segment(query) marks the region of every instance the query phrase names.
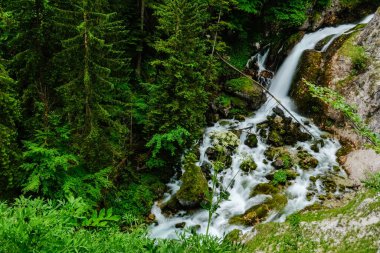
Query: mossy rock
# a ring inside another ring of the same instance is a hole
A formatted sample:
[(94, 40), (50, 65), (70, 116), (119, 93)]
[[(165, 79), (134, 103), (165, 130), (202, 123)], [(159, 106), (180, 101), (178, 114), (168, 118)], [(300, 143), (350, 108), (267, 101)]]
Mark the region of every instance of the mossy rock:
[(271, 195), (276, 194), (280, 192), (280, 189), (272, 184), (270, 183), (260, 183), (253, 189), (250, 195), (252, 197), (260, 194)]
[(241, 170), (245, 172), (249, 172), (255, 170), (257, 167), (257, 165), (252, 157), (246, 159), (241, 163), (240, 168)]
[(297, 73), (292, 85), (290, 95), (294, 100), (297, 107), (301, 112), (307, 115), (315, 115), (320, 114), (323, 109), (322, 104), (319, 100), (313, 97), (312, 96), (307, 85), (304, 83), (303, 79), (315, 84), (316, 83), (320, 83), (319, 79), (321, 75), (322, 53), (314, 50), (306, 50), (303, 54), (300, 60)]
[(224, 239), (226, 241), (234, 243), (239, 242), (242, 235), (242, 231), (238, 229), (234, 229), (225, 236)]
[(312, 169), (317, 167), (319, 163), (317, 159), (315, 158), (310, 154), (306, 151), (305, 150), (301, 150), (297, 155), (299, 159), (299, 164), (301, 168), (306, 170), (308, 169)]
[(296, 179), (299, 175), (296, 171), (289, 169), (285, 170), (285, 171), (287, 175), (287, 178), (288, 180), (292, 180)]
[(279, 211), (283, 209), (286, 205), (288, 201), (286, 196), (282, 194), (275, 194), (272, 198), (268, 199), (263, 203), (259, 205), (255, 206), (252, 207), (243, 214), (231, 218), (229, 221), (230, 224), (236, 224), (250, 226), (254, 225), (261, 222), (265, 220), (270, 212), (271, 211)]
[(179, 190), (176, 194), (176, 197), (181, 206), (185, 208), (191, 208), (200, 206), (201, 203), (205, 201), (205, 196), (208, 191), (208, 184), (206, 179), (202, 172), (200, 167), (196, 165), (196, 158), (194, 154), (190, 154), (185, 158), (185, 162), (184, 169), (185, 171), (181, 178), (182, 184)]
[(249, 134), (247, 137), (247, 138), (244, 143), (246, 145), (251, 148), (256, 148), (258, 145), (258, 140), (256, 135), (254, 134)]
[(206, 151), (207, 156), (210, 161), (218, 161), (223, 163), (225, 168), (229, 168), (232, 164), (232, 152), (229, 150), (225, 148), (220, 148), (220, 146), (217, 150), (215, 147), (209, 147)]
[(169, 216), (176, 213), (180, 210), (182, 209), (182, 207), (179, 202), (175, 195), (174, 195), (167, 201), (161, 204), (160, 207), (163, 213)]
[(282, 147), (269, 147), (264, 153), (264, 154), (269, 161), (273, 161), (272, 164), (275, 168), (280, 169), (291, 169), (294, 164), (294, 159), (290, 152), (286, 149)]
[(278, 108), (273, 109), (274, 114), (267, 117), (267, 120), (269, 128), (269, 133), (267, 143), (271, 145), (276, 147), (280, 147), (285, 145), (289, 145), (293, 146), (295, 144), (299, 141), (306, 141), (311, 139), (311, 135), (301, 130), (301, 125), (297, 122), (293, 122), (292, 118), (284, 116), (284, 112)]
[(232, 79), (227, 81), (225, 86), (227, 92), (233, 95), (233, 96), (243, 100), (248, 103), (248, 108), (254, 110), (258, 109), (266, 100), (266, 96), (263, 90), (259, 86), (254, 83), (252, 79), (245, 77), (239, 77), (241, 78)]
[(210, 136), (213, 146), (218, 149), (226, 148), (232, 150), (233, 150), (240, 145), (240, 140), (238, 136), (234, 133), (232, 131), (228, 131), (220, 132), (215, 131), (215, 132), (210, 133)]

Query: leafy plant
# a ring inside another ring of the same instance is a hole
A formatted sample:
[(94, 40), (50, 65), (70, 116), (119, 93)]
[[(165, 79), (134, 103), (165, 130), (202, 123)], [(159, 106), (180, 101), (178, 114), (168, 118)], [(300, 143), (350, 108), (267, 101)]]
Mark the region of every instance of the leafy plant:
[(370, 188), (376, 191), (376, 192), (380, 192), (380, 173), (378, 172), (371, 175), (364, 181), (364, 185), (368, 188)]
[(282, 170), (278, 170), (274, 173), (273, 177), (272, 184), (276, 185), (286, 183), (287, 181), (287, 175), (286, 171)]
[(348, 104), (343, 96), (336, 92), (328, 88), (324, 87), (317, 86), (305, 80), (304, 81), (310, 90), (312, 96), (320, 99), (329, 105), (333, 108), (341, 112), (353, 125), (355, 129), (359, 134), (365, 138), (371, 143), (370, 147), (380, 154), (380, 138), (379, 134), (373, 132), (370, 128), (362, 119), (357, 113), (356, 109), (352, 106)]
[(110, 222), (116, 222), (120, 220), (120, 216), (112, 214), (112, 208), (106, 210), (105, 209), (101, 209), (99, 213), (95, 210), (94, 210), (92, 215), (90, 218), (86, 218), (83, 220), (81, 225), (85, 227), (90, 228), (108, 227)]

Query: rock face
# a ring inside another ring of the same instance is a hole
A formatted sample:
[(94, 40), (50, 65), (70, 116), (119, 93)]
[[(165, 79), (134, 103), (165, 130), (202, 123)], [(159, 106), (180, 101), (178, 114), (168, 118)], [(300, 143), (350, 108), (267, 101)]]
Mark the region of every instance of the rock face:
[[(300, 80), (304, 78), (316, 84), (328, 87), (343, 95), (348, 104), (353, 105), (357, 108), (357, 112), (374, 132), (380, 133), (380, 7), (374, 17), (367, 25), (359, 25), (350, 33), (342, 36), (335, 41), (326, 52), (322, 53), (314, 51), (309, 51), (304, 54), (291, 94), (302, 112), (313, 118), (321, 127), (334, 133), (345, 147), (350, 147), (348, 151), (338, 155), (340, 163), (345, 166), (351, 177), (359, 183), (363, 178), (364, 171), (368, 170), (373, 172), (380, 171), (380, 165), (377, 165), (380, 157), (368, 150), (354, 150), (362, 147), (365, 142), (361, 137), (357, 135), (353, 128), (340, 113), (326, 105), (320, 106), (312, 99)], [(309, 109), (304, 106), (307, 104), (312, 105), (319, 111), (316, 113)], [(314, 166), (311, 160), (310, 166)]]
[(320, 28), (326, 26), (333, 26), (337, 24), (353, 22), (356, 21), (366, 15), (370, 14), (374, 8), (378, 6), (379, 2), (376, 3), (376, 0), (370, 1), (352, 1), (332, 0), (327, 8), (325, 8), (322, 10), (318, 10), (318, 8), (314, 8), (313, 13), (309, 17), (307, 21), (299, 28), (302, 30), (310, 30), (315, 31)]
[(356, 150), (347, 155), (345, 165), (345, 167), (351, 179), (355, 180), (355, 183), (360, 184), (362, 180), (366, 179), (367, 174), (371, 174), (380, 171), (380, 155), (376, 154), (373, 150)]

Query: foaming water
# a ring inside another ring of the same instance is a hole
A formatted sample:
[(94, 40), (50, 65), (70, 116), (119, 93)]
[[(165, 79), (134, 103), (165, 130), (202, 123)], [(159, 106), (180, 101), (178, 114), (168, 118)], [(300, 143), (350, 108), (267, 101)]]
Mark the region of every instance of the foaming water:
[[(218, 174), (218, 179), (225, 189), (233, 182), (228, 191), (230, 195), (228, 200), (222, 202), (213, 217), (210, 227), (209, 234), (221, 237), (236, 228), (244, 232), (252, 231), (252, 227), (229, 224), (229, 218), (245, 213), (250, 207), (260, 204), (271, 196), (265, 195), (258, 195), (253, 198), (249, 195), (256, 185), (270, 181), (265, 177), (274, 171), (273, 165), (264, 162), (266, 158), (264, 154), (265, 150), (270, 147), (264, 138), (260, 137), (260, 131), (266, 131), (257, 128), (257, 124), (262, 123), (272, 111), (276, 104), (273, 100), (269, 100), (254, 115), (241, 122), (234, 120), (224, 120), (206, 129), (200, 147), (200, 156), (197, 165), (201, 166), (206, 163), (210, 163), (205, 150), (213, 146), (210, 134), (216, 132), (225, 132), (233, 130), (241, 130), (240, 143), (232, 156), (232, 165)], [(296, 165), (293, 169), (299, 174), (294, 180), (290, 181), (290, 186), (284, 191), (289, 201), (284, 209), (277, 212), (272, 211), (266, 221), (284, 221), (287, 216), (312, 204), (316, 201), (316, 197), (306, 198), (311, 186), (310, 177), (326, 174), (333, 171), (333, 167), (338, 165), (335, 155), (340, 145), (335, 139), (324, 139), (324, 144), (317, 153), (311, 149), (313, 141), (299, 142), (293, 147), (287, 147), (291, 152), (301, 148), (315, 157), (319, 163), (315, 169), (309, 170), (303, 170)], [(308, 120), (294, 112), (293, 103), (287, 95), (301, 55), (305, 50), (314, 48), (317, 42), (331, 35), (344, 33), (356, 25), (343, 25), (336, 27), (325, 28), (313, 33), (307, 34), (295, 47), (280, 68), (273, 79), (270, 90), (292, 113), (299, 121), (304, 122)], [(180, 212), (170, 217), (165, 217), (159, 207), (159, 203), (155, 203), (151, 212), (156, 216), (157, 224), (150, 226), (150, 236), (154, 238), (176, 238), (178, 233), (182, 232), (181, 228), (176, 228), (176, 224), (185, 222), (186, 227), (197, 227), (197, 233), (206, 233), (209, 211), (202, 209), (190, 213)], [(242, 172), (240, 166), (244, 160), (250, 157), (257, 163), (257, 169), (248, 173)], [(169, 191), (162, 202), (169, 200), (179, 189), (181, 182), (177, 179), (173, 179), (168, 185)], [(250, 133), (258, 136), (258, 144), (256, 148), (251, 148), (243, 144)], [(316, 139), (320, 139), (324, 133), (312, 124), (307, 124), (306, 128)], [(325, 194), (323, 186), (318, 179), (313, 190), (319, 194)], [(265, 65), (265, 54), (255, 59), (260, 59), (263, 69)], [(370, 22), (370, 16), (361, 22)], [(339, 171), (344, 176), (344, 170)]]

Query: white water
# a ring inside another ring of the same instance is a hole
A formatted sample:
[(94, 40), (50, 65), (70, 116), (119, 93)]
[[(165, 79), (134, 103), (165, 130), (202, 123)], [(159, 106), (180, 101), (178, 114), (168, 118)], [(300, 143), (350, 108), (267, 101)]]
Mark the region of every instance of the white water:
[[(241, 122), (233, 120), (228, 120), (228, 125), (217, 123), (212, 127), (207, 128), (204, 133), (203, 142), (200, 148), (200, 158), (198, 164), (209, 163), (206, 152), (207, 148), (213, 146), (210, 137), (210, 132), (223, 132), (234, 129), (244, 129), (252, 127), (248, 130), (243, 131), (240, 137), (240, 144), (232, 157), (232, 166), (220, 173), (218, 177), (222, 185), (226, 188), (234, 178), (232, 186), (229, 190), (230, 195), (229, 200), (222, 202), (212, 220), (209, 233), (216, 236), (221, 237), (236, 228), (246, 232), (251, 231), (252, 227), (229, 225), (228, 220), (232, 217), (242, 214), (252, 206), (260, 204), (269, 196), (260, 194), (250, 199), (250, 194), (253, 188), (260, 183), (269, 182), (265, 177), (275, 170), (270, 164), (264, 164), (264, 151), (269, 147), (259, 135), (256, 125), (266, 120), (267, 116), (271, 114), (273, 109), (276, 105), (273, 100), (270, 100), (257, 111), (256, 115)], [(312, 141), (308, 142), (299, 142), (293, 147), (287, 147), (294, 151), (300, 146), (318, 159), (319, 164), (314, 170), (303, 170), (297, 167), (293, 168), (300, 174), (297, 178), (293, 180), (285, 192), (288, 198), (288, 202), (285, 208), (279, 212), (272, 212), (266, 221), (284, 221), (287, 216), (312, 204), (316, 201), (316, 196), (308, 201), (307, 196), (311, 176), (322, 175), (333, 171), (333, 166), (337, 165), (335, 153), (340, 148), (340, 144), (335, 140), (326, 138), (324, 147), (320, 147), (320, 151), (317, 153), (311, 150)], [(300, 58), (303, 52), (308, 49), (313, 49), (317, 42), (332, 34), (341, 34), (351, 29), (355, 25), (343, 25), (333, 28), (325, 28), (310, 34), (306, 34), (302, 40), (296, 46), (275, 75), (270, 89), (292, 112), (301, 122), (307, 120), (292, 110), (292, 103), (287, 95)], [(175, 238), (183, 230), (174, 226), (179, 223), (186, 222), (186, 227), (199, 226), (198, 233), (205, 233), (208, 219), (208, 212), (202, 209), (190, 214), (181, 212), (171, 217), (164, 217), (157, 203), (152, 207), (152, 213), (156, 216), (157, 224), (150, 227), (150, 236), (156, 238)], [(239, 169), (241, 162), (248, 157), (252, 157), (258, 165), (257, 169), (249, 173), (244, 173)], [(165, 195), (164, 203), (180, 188), (181, 181), (173, 179), (168, 185), (170, 192)], [(258, 135), (258, 147), (252, 149), (243, 144), (249, 133)], [(318, 139), (324, 133), (312, 124), (306, 127)], [(318, 179), (313, 191), (319, 194), (324, 194), (324, 189)], [(265, 59), (265, 56), (257, 59)], [(265, 62), (261, 62), (263, 68)], [(341, 170), (341, 176), (345, 171)], [(367, 18), (366, 23), (371, 19)]]

